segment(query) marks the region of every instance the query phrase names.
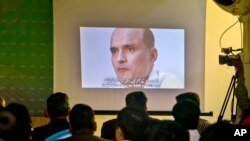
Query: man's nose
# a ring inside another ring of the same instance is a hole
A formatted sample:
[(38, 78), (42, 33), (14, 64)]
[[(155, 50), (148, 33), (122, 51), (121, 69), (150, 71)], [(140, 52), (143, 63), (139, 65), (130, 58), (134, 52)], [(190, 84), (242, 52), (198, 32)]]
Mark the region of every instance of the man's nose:
[(123, 63), (127, 61), (126, 56), (126, 54), (122, 51), (120, 51), (118, 55), (117, 59), (119, 63)]

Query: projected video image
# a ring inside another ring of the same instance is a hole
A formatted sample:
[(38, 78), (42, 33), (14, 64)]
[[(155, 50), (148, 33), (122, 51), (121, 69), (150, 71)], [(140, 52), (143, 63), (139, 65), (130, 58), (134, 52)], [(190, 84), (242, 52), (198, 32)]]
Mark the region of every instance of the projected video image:
[(157, 89), (184, 89), (184, 80), (185, 76), (184, 65), (185, 62), (184, 57), (184, 30), (182, 29), (145, 28), (131, 28), (121, 27), (117, 28), (103, 27), (80, 27), (81, 62), (82, 88), (134, 88)]

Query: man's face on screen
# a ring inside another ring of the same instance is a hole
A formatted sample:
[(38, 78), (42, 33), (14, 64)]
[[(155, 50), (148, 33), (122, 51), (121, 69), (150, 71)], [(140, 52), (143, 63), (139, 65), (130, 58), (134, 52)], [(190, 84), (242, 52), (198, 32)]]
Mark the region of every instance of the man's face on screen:
[(110, 49), (112, 56), (112, 64), (115, 70), (115, 72), (119, 80), (124, 84), (127, 80), (140, 81), (140, 80), (144, 81), (148, 79), (149, 75), (152, 70), (153, 64), (156, 58), (155, 54), (155, 48), (147, 46), (143, 41), (144, 37), (143, 36), (144, 30), (141, 28), (117, 28), (113, 33), (111, 38), (111, 42)]

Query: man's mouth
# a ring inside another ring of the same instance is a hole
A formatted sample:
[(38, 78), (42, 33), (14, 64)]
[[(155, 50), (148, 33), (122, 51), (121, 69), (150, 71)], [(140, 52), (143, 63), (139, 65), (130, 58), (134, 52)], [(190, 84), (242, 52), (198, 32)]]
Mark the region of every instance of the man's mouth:
[(118, 72), (121, 73), (123, 73), (129, 70), (128, 68), (118, 68)]

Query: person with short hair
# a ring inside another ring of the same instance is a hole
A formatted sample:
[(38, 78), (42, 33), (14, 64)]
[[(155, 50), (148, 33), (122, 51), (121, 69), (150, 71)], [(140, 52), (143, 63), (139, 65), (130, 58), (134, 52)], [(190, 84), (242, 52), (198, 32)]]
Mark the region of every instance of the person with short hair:
[(176, 74), (166, 72), (154, 69), (154, 64), (157, 59), (158, 55), (157, 49), (155, 46), (155, 41), (153, 33), (150, 28), (115, 28), (111, 36), (110, 45), (111, 59), (113, 67), (117, 77), (117, 81), (111, 82), (115, 84), (108, 84), (116, 87), (139, 88), (184, 88), (184, 82), (179, 78), (178, 78)]
[[(176, 101), (179, 102), (185, 100), (192, 100), (194, 102), (200, 107), (200, 99), (198, 94), (194, 92), (184, 92), (186, 93), (182, 93), (176, 96)], [(199, 121), (198, 126), (197, 128), (200, 134), (209, 126), (210, 126), (210, 124), (207, 120), (200, 118)]]
[[(235, 129), (237, 129), (237, 126), (235, 126), (228, 121), (224, 120), (220, 121), (218, 121), (214, 123), (213, 123), (202, 133), (199, 141), (212, 141), (231, 140), (236, 140), (245, 141), (243, 136), (237, 139), (233, 137)], [(249, 139), (250, 138), (246, 139), (249, 140)], [(239, 126), (238, 128), (240, 128)]]
[[(148, 100), (144, 92), (142, 91), (134, 91), (127, 94), (125, 99), (126, 107), (131, 108), (129, 109), (133, 109), (146, 113), (147, 111), (147, 100)], [(103, 125), (101, 129), (101, 137), (106, 139), (115, 140), (115, 136), (117, 125), (117, 120), (116, 118), (107, 121), (103, 123)], [(159, 122), (160, 120), (149, 117), (148, 118), (148, 127), (151, 127)]]
[(126, 103), (126, 107), (132, 108), (133, 109), (137, 109), (141, 111), (147, 111), (147, 98), (144, 92), (140, 91), (135, 91), (133, 92), (132, 92), (128, 94), (127, 95), (125, 99)]
[(169, 120), (162, 120), (159, 124), (153, 127), (149, 137), (148, 141), (189, 141), (189, 134), (187, 129), (182, 126), (181, 125), (180, 123), (175, 121)]
[(93, 110), (89, 105), (83, 104), (76, 104), (71, 110), (69, 114), (69, 118), (71, 127), (71, 130), (72, 136), (68, 138), (63, 139), (60, 141), (108, 141), (94, 135), (94, 131), (95, 132), (97, 127), (95, 119), (95, 114)]
[(58, 92), (57, 92), (50, 95), (47, 100), (47, 112), (50, 119), (50, 122), (46, 125), (34, 128), (33, 132), (32, 133), (32, 137), (33, 141), (48, 141), (55, 140), (68, 137), (69, 136), (71, 136), (70, 130), (70, 127), (67, 119), (70, 108), (69, 107), (69, 98), (67, 94), (66, 93)]
[(3, 131), (0, 134), (0, 138), (4, 139), (6, 141), (31, 141), (32, 139), (31, 135), (32, 125), (31, 118), (28, 110), (26, 106), (22, 104), (18, 103), (9, 103), (5, 108), (1, 110), (0, 114), (1, 122), (1, 128), (5, 127)]
[(200, 112), (200, 108), (199, 107), (196, 103), (191, 100), (182, 100), (184, 101), (177, 102), (174, 106), (172, 110), (173, 116), (175, 120), (176, 121), (180, 123), (181, 125), (187, 129), (188, 129), (189, 133), (190, 141), (199, 141), (200, 135), (200, 134), (197, 129), (199, 121)]
[(148, 138), (149, 133), (148, 126), (148, 116), (146, 113), (146, 112), (138, 110), (139, 109), (133, 109), (128, 107), (124, 107), (126, 108), (121, 109), (118, 114), (117, 117), (116, 139), (116, 141), (130, 140), (133, 141), (146, 141)]

